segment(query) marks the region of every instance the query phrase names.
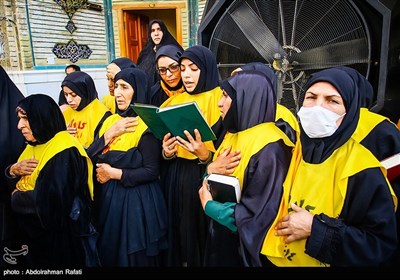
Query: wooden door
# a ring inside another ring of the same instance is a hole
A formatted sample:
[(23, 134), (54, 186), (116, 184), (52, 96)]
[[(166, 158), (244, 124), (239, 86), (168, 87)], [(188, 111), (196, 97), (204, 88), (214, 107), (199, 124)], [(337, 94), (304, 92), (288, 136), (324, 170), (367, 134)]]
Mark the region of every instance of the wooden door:
[(130, 59), (136, 63), (140, 52), (146, 43), (147, 37), (147, 31), (149, 20), (147, 16), (140, 15), (135, 13), (131, 11), (125, 11), (124, 15), (126, 46), (126, 51), (127, 55)]

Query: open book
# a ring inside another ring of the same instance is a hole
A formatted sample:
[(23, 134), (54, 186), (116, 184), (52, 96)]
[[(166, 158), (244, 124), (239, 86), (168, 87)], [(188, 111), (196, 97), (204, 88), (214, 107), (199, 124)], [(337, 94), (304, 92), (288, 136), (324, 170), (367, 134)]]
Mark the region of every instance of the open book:
[(207, 181), (209, 185), (209, 189), (213, 198), (213, 200), (218, 201), (222, 203), (227, 202), (234, 202), (238, 203), (240, 201), (241, 195), (240, 183), (237, 177), (227, 175), (217, 174), (211, 174), (207, 177)]
[(200, 133), (203, 142), (212, 140), (216, 140), (216, 136), (206, 121), (199, 108), (198, 107), (196, 102), (191, 102), (160, 108), (153, 105), (136, 103), (130, 105), (133, 109), (149, 128), (156, 138), (161, 139), (169, 132), (174, 136), (179, 136), (186, 140), (188, 140), (183, 130), (187, 130), (195, 138), (194, 129), (198, 129)]
[(385, 159), (381, 161), (381, 163), (385, 168), (387, 171), (387, 177), (390, 183), (400, 175), (400, 153), (399, 153)]

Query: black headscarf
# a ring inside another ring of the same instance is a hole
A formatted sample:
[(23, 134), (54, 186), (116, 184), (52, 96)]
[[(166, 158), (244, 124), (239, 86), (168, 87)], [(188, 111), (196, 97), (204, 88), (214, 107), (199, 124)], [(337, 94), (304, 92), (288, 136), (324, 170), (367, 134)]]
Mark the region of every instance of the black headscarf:
[(372, 87), (371, 83), (367, 80), (365, 76), (361, 75), (358, 71), (352, 68), (344, 66), (341, 66), (336, 68), (344, 71), (351, 76), (354, 81), (358, 87), (360, 95), (361, 95), (361, 102), (360, 106), (364, 108), (370, 108), (373, 103), (374, 95), (373, 87)]
[(71, 73), (65, 77), (63, 81), (61, 87), (66, 86), (79, 96), (81, 97), (81, 101), (79, 105), (76, 110), (80, 111), (83, 109), (95, 99), (98, 98), (98, 94), (96, 90), (94, 82), (90, 75), (82, 71), (77, 71)]
[(22, 109), (26, 113), (32, 133), (35, 138), (37, 142), (29, 144), (42, 144), (47, 142), (55, 136), (58, 132), (66, 130), (66, 125), (65, 120), (59, 107), (53, 99), (47, 95), (43, 94), (34, 94), (25, 98), (18, 103), (18, 107)]
[(136, 68), (136, 64), (130, 59), (126, 57), (122, 57), (120, 58), (115, 59), (110, 63), (113, 63), (117, 65), (120, 69), (121, 70), (125, 69), (126, 68)]
[[(1, 121), (0, 144), (1, 149), (0, 152), (0, 194), (3, 194), (3, 191), (6, 190), (6, 178), (4, 174), (5, 168), (10, 164), (16, 162), (20, 153), (22, 152), (25, 140), (21, 133), (17, 127), (18, 123), (18, 119), (15, 112), (18, 102), (24, 98), (23, 95), (10, 78), (4, 69), (0, 65), (0, 117)], [(7, 198), (4, 193), (0, 198), (1, 203), (7, 199)], [(3, 219), (0, 219), (0, 223), (2, 223)]]
[(184, 50), (183, 49), (181, 46), (171, 45), (164, 45), (159, 48), (156, 53), (156, 62), (160, 56), (166, 56), (178, 62)]
[[(183, 48), (181, 46), (171, 45), (164, 45), (157, 50), (156, 55), (156, 66), (158, 60), (161, 56), (165, 56), (170, 58), (174, 60), (178, 63), (181, 56), (183, 52)], [(164, 83), (167, 88), (171, 90), (175, 90), (181, 88), (183, 84), (181, 79), (178, 84), (173, 88), (172, 88), (166, 83)]]
[(158, 23), (163, 33), (162, 39), (155, 49), (157, 49), (164, 45), (175, 45), (180, 47), (180, 45), (173, 36), (168, 30), (164, 22), (159, 19), (151, 20), (148, 26), (148, 36), (146, 44), (142, 51), (141, 51), (137, 60), (137, 67), (145, 71), (149, 76), (150, 85), (152, 85), (160, 79), (157, 72), (156, 73), (155, 54), (154, 47), (156, 46), (151, 37), (151, 31), (153, 23)]
[(259, 62), (250, 62), (252, 63), (248, 63), (240, 67), (243, 70), (254, 70), (259, 71), (268, 77), (272, 84), (274, 89), (274, 92), (277, 93), (277, 76), (272, 68), (269, 67), (263, 63)]
[(220, 86), (229, 95), (232, 100), (231, 106), (222, 122), (224, 126), (229, 132), (234, 133), (247, 129), (262, 123), (275, 121), (276, 107), (276, 95), (271, 82), (266, 76), (258, 71), (250, 70), (245, 70), (239, 72), (235, 75), (220, 82)]
[[(138, 68), (127, 68), (122, 70), (115, 75), (114, 82), (116, 82), (121, 79), (128, 83), (133, 87), (134, 91), (133, 97), (130, 104), (137, 103), (147, 103), (148, 98), (150, 94), (150, 86), (148, 82), (148, 77), (144, 71)], [(119, 110), (117, 105), (116, 111), (119, 115), (124, 117), (137, 116), (135, 112), (130, 106), (124, 111)]]
[[(361, 103), (362, 98), (358, 87), (351, 76), (341, 69), (336, 68), (332, 68), (313, 73), (303, 88), (307, 91), (313, 84), (320, 82), (327, 82), (333, 85), (337, 89), (343, 100), (346, 111), (346, 114), (337, 130), (331, 136), (322, 138), (309, 138), (301, 126), (301, 121), (300, 124), (301, 131), (300, 136), (302, 147), (303, 158), (306, 162), (313, 163), (321, 163), (326, 159), (338, 148), (347, 142), (356, 129), (359, 118)], [(303, 104), (305, 94), (299, 99), (299, 104)]]
[(211, 90), (218, 86), (219, 77), (216, 59), (214, 55), (211, 50), (206, 47), (200, 45), (196, 45), (189, 48), (184, 51), (179, 61), (180, 62), (185, 58), (193, 62), (200, 70), (200, 75), (199, 80), (193, 92), (190, 92), (191, 95), (197, 94)]

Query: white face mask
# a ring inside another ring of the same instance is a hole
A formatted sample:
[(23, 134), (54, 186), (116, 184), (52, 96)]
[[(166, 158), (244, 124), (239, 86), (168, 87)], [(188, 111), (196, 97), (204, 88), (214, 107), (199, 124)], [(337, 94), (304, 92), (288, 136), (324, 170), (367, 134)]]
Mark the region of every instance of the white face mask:
[(307, 135), (311, 138), (321, 138), (331, 136), (337, 129), (336, 121), (341, 117), (345, 115), (345, 112), (343, 115), (339, 115), (331, 111), (320, 106), (308, 107), (302, 106), (297, 114), (300, 119), (301, 125)]

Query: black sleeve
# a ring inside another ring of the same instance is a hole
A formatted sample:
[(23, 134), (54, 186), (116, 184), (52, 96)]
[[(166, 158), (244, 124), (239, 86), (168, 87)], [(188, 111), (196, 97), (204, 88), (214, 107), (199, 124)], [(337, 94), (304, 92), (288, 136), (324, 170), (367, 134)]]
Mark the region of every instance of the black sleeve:
[(363, 171), (349, 178), (348, 186), (343, 209), (338, 218), (329, 217), (323, 213), (314, 216), (311, 234), (306, 243), (306, 253), (311, 256), (323, 262), (329, 263), (334, 266), (375, 266), (384, 263), (393, 253), (397, 244), (397, 236), (395, 214), (395, 206), (387, 184), (379, 168), (372, 168)]
[(16, 212), (20, 214), (36, 214), (36, 211), (34, 197), (34, 192), (32, 191), (16, 191), (12, 194), (11, 199), (11, 203), (12, 209)]
[(8, 188), (11, 193), (16, 187), (16, 183), (17, 184), (21, 177), (20, 176), (14, 177), (13, 178), (10, 174), (10, 169), (12, 164), (11, 164), (5, 169), (5, 173), (4, 173), (7, 183)]
[(388, 157), (400, 152), (400, 134), (399, 130), (396, 125), (386, 120), (384, 120), (375, 127), (361, 142), (361, 144), (373, 153), (376, 158), (380, 161)]
[(241, 201), (235, 206), (235, 219), (241, 241), (244, 247), (243, 258), (247, 265), (260, 266), (259, 254), (266, 234), (277, 214), (283, 190), (283, 183), (286, 177), (291, 157), (291, 148), (286, 146), (281, 139), (277, 142), (271, 143), (266, 146), (256, 154), (252, 156), (245, 171)]
[(104, 134), (103, 136), (95, 138), (95, 139), (91, 145), (90, 145), (86, 151), (88, 155), (91, 159), (94, 165), (97, 163), (98, 159), (98, 157), (102, 152), (106, 145), (105, 146)]
[(99, 138), (98, 134), (104, 122), (108, 117), (112, 115), (113, 114), (109, 111), (108, 111), (103, 115), (102, 119), (101, 119), (96, 127), (96, 128), (94, 132), (94, 138), (95, 140)]
[(97, 126), (94, 132), (94, 140), (92, 144), (86, 149), (86, 151), (88, 155), (91, 159), (94, 165), (97, 161), (97, 157), (101, 154), (106, 145), (105, 146), (104, 133), (100, 138), (99, 136), (99, 132), (104, 122), (108, 117), (112, 115), (113, 114), (109, 111), (104, 114), (104, 115)]
[(41, 171), (37, 179), (34, 191), (35, 202), (40, 219), (43, 227), (49, 229), (54, 229), (61, 228), (67, 223), (69, 219), (73, 201), (78, 196), (89, 201), (87, 178), (87, 162), (85, 158), (80, 155), (77, 149), (74, 147), (65, 150), (57, 154), (47, 162)]
[[(33, 191), (20, 191), (16, 190), (11, 196), (11, 206), (14, 211), (21, 214), (35, 214), (36, 212), (33, 194)], [(21, 177), (20, 176), (14, 177), (13, 178), (10, 174), (10, 168), (12, 164), (10, 164), (5, 170), (5, 175), (10, 192), (14, 191), (16, 189), (16, 185), (20, 179)]]
[(139, 149), (142, 154), (143, 161), (141, 166), (137, 168), (131, 169), (124, 169), (122, 174), (121, 183), (125, 186), (135, 186), (158, 179), (160, 171), (161, 153), (161, 145), (160, 141), (155, 138), (152, 133), (144, 133), (142, 137), (137, 148)]

